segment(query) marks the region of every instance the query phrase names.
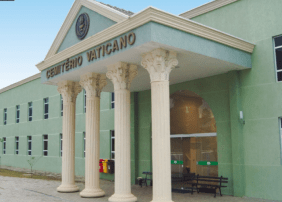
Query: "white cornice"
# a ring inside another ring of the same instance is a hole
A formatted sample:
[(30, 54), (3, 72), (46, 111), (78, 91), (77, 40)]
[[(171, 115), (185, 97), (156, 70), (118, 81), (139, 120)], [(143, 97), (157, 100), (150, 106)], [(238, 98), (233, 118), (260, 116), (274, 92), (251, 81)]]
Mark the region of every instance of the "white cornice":
[(68, 31), (72, 25), (75, 18), (81, 7), (84, 6), (116, 22), (120, 22), (128, 18), (128, 16), (114, 9), (104, 5), (94, 0), (76, 0), (73, 5), (68, 14), (55, 39), (45, 58), (45, 60), (56, 54), (56, 53), (64, 39)]
[(217, 0), (210, 2), (203, 5), (190, 10), (183, 13), (178, 16), (184, 17), (190, 19), (192, 18), (203, 14), (214, 10), (224, 6), (232, 3), (237, 1), (239, 0)]
[(155, 22), (177, 29), (205, 38), (251, 53), (252, 53), (255, 45), (233, 36), (203, 25), (187, 19), (182, 17), (176, 16), (162, 11), (152, 7), (150, 7), (127, 19), (112, 26), (92, 36), (48, 58), (36, 65), (39, 70), (41, 71), (66, 59), (73, 56), (83, 52), (120, 35), (151, 21)]
[(0, 94), (7, 91), (19, 86), (34, 80), (39, 78), (41, 77), (41, 73), (38, 73), (34, 75), (25, 79), (15, 83), (6, 87), (2, 89), (0, 89)]

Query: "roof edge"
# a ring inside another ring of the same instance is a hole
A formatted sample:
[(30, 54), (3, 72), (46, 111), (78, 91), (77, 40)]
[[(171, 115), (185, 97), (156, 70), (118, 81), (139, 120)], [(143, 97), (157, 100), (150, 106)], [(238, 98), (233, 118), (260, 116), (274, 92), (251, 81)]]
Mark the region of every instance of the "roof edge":
[(209, 2), (200, 6), (185, 12), (181, 14), (179, 14), (179, 16), (190, 19), (198, 16), (204, 14), (222, 7), (235, 2), (240, 0), (215, 0), (210, 2)]
[[(110, 8), (114, 10), (127, 17), (132, 16), (134, 13), (132, 11), (126, 10), (122, 8), (119, 8), (115, 6), (112, 6), (112, 5), (101, 2), (99, 2), (95, 0), (97, 3), (101, 4)], [(88, 0), (90, 1), (92, 0)]]
[[(110, 7), (110, 5), (105, 4), (101, 2), (99, 2), (95, 0), (87, 0), (87, 1), (97, 5), (105, 9), (121, 16), (125, 18), (127, 18), (130, 16), (124, 13), (119, 10), (112, 8), (115, 6)], [(116, 21), (118, 22), (116, 18), (115, 17), (115, 21)]]
[(12, 84), (8, 86), (1, 89), (0, 90), (0, 94), (12, 89), (27, 83), (31, 81), (35, 80), (39, 78), (41, 78), (41, 73), (38, 73), (34, 75), (20, 81)]

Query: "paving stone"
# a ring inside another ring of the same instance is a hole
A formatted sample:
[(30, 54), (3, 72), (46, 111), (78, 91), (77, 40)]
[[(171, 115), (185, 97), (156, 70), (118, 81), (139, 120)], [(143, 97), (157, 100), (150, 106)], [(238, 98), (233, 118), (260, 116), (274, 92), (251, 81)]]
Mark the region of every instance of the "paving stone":
[[(55, 190), (62, 183), (59, 181), (53, 181), (41, 180), (29, 178), (20, 178), (8, 177), (0, 176), (0, 202), (54, 202), (97, 202), (108, 201), (108, 198), (113, 194), (114, 190), (114, 182), (104, 180), (100, 180), (100, 186), (106, 193), (105, 197), (89, 199), (80, 197), (79, 192), (73, 193), (60, 193)], [(172, 194), (174, 202), (213, 202), (217, 201), (222, 202), (273, 202), (275, 201), (268, 200), (249, 198), (244, 197), (242, 198), (230, 196), (218, 196), (214, 199), (213, 194), (198, 194), (196, 193), (192, 195), (190, 193), (186, 194), (178, 193), (174, 193)], [(152, 200), (152, 187), (141, 187), (137, 185), (132, 185), (132, 193), (138, 198), (138, 202), (147, 202)], [(76, 183), (81, 190), (83, 190), (85, 184), (81, 183)]]

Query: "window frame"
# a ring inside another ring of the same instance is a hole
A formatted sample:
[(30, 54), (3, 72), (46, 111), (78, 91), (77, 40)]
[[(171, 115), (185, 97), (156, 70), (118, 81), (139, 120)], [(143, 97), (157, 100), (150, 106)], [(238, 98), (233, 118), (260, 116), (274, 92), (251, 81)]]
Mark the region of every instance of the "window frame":
[(111, 109), (114, 109), (115, 107), (115, 94), (113, 91), (111, 94)]
[(60, 157), (62, 157), (63, 151), (63, 135), (64, 134), (60, 133)]
[[(30, 156), (32, 155), (32, 136), (27, 136), (27, 155)], [(30, 149), (29, 146), (29, 142), (30, 144)]]
[(7, 147), (6, 137), (3, 137), (3, 146), (2, 144), (3, 148), (2, 153), (5, 154), (6, 154), (6, 145)]
[(32, 102), (28, 102), (28, 121), (31, 122), (33, 118), (33, 103)]
[(6, 125), (7, 125), (7, 108), (4, 108), (3, 113), (3, 124)]
[(84, 159), (85, 158), (86, 150), (86, 132), (83, 132), (83, 149), (84, 147), (83, 152), (84, 150), (83, 154)]
[(85, 114), (86, 112), (86, 102), (87, 98), (86, 91), (87, 90), (83, 89), (83, 100), (84, 98), (83, 107), (84, 107), (83, 110)]
[(275, 68), (275, 72), (276, 82), (281, 82), (282, 82), (282, 80), (280, 81), (278, 79), (278, 73), (281, 72), (282, 72), (282, 69), (278, 70), (277, 63), (277, 59), (276, 50), (278, 49), (282, 49), (282, 44), (281, 46), (277, 46), (277, 48), (275, 44), (275, 39), (278, 38), (280, 38), (281, 37), (282, 39), (282, 35), (277, 36), (273, 37), (273, 41), (274, 53), (274, 58)]
[(19, 123), (20, 121), (20, 105), (16, 105), (16, 123)]
[[(44, 98), (43, 101), (44, 106), (43, 107), (43, 113), (44, 111), (43, 116), (44, 119), (48, 119), (49, 117), (49, 98), (47, 97), (48, 98)], [(46, 107), (45, 107), (47, 104), (47, 114), (46, 111)]]
[[(110, 141), (111, 139), (110, 146), (110, 158), (111, 160), (115, 160), (115, 130), (110, 130)], [(114, 140), (114, 145), (113, 143)]]
[(15, 154), (18, 155), (19, 153), (19, 136), (15, 136)]
[(63, 97), (64, 96), (60, 95), (60, 104), (61, 112), (61, 116), (63, 116)]
[[(48, 134), (44, 134), (43, 137), (43, 156), (45, 156), (43, 157), (48, 156)], [(45, 144), (44, 143), (47, 142), (47, 149), (45, 149)], [(44, 138), (47, 137), (46, 139)], [(46, 155), (45, 154), (46, 151)]]

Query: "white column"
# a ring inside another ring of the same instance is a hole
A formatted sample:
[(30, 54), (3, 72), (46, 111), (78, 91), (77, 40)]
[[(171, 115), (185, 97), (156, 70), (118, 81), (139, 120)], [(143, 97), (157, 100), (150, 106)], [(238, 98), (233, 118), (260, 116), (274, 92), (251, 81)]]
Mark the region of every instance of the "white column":
[(131, 192), (131, 176), (130, 139), (130, 85), (133, 79), (137, 74), (137, 65), (131, 65), (121, 62), (115, 64), (108, 67), (107, 77), (112, 81), (114, 85), (115, 101), (115, 191), (113, 195), (109, 198), (109, 201), (116, 202), (133, 202), (138, 200)]
[(87, 96), (86, 97), (86, 143), (85, 166), (85, 188), (80, 194), (81, 197), (100, 197), (105, 195), (105, 192), (100, 188), (99, 181), (100, 183), (99, 176), (99, 168), (100, 146), (100, 96), (102, 88), (107, 84), (106, 80), (106, 76), (95, 73), (88, 73), (81, 76), (80, 84), (86, 91)]
[(75, 112), (76, 98), (79, 92), (81, 92), (81, 87), (78, 82), (68, 81), (62, 81), (58, 83), (58, 92), (62, 95), (63, 99), (63, 131), (62, 129), (63, 137), (63, 143), (62, 166), (62, 183), (57, 189), (58, 192), (75, 192), (80, 190), (75, 184)]
[(175, 52), (167, 51), (160, 49), (156, 49), (149, 53), (144, 54), (142, 60), (142, 66), (147, 69), (150, 75), (151, 82), (152, 116), (152, 150), (153, 172), (153, 202), (172, 202), (171, 189), (171, 161), (170, 138), (170, 119), (169, 96), (169, 75), (171, 71), (178, 63)]

